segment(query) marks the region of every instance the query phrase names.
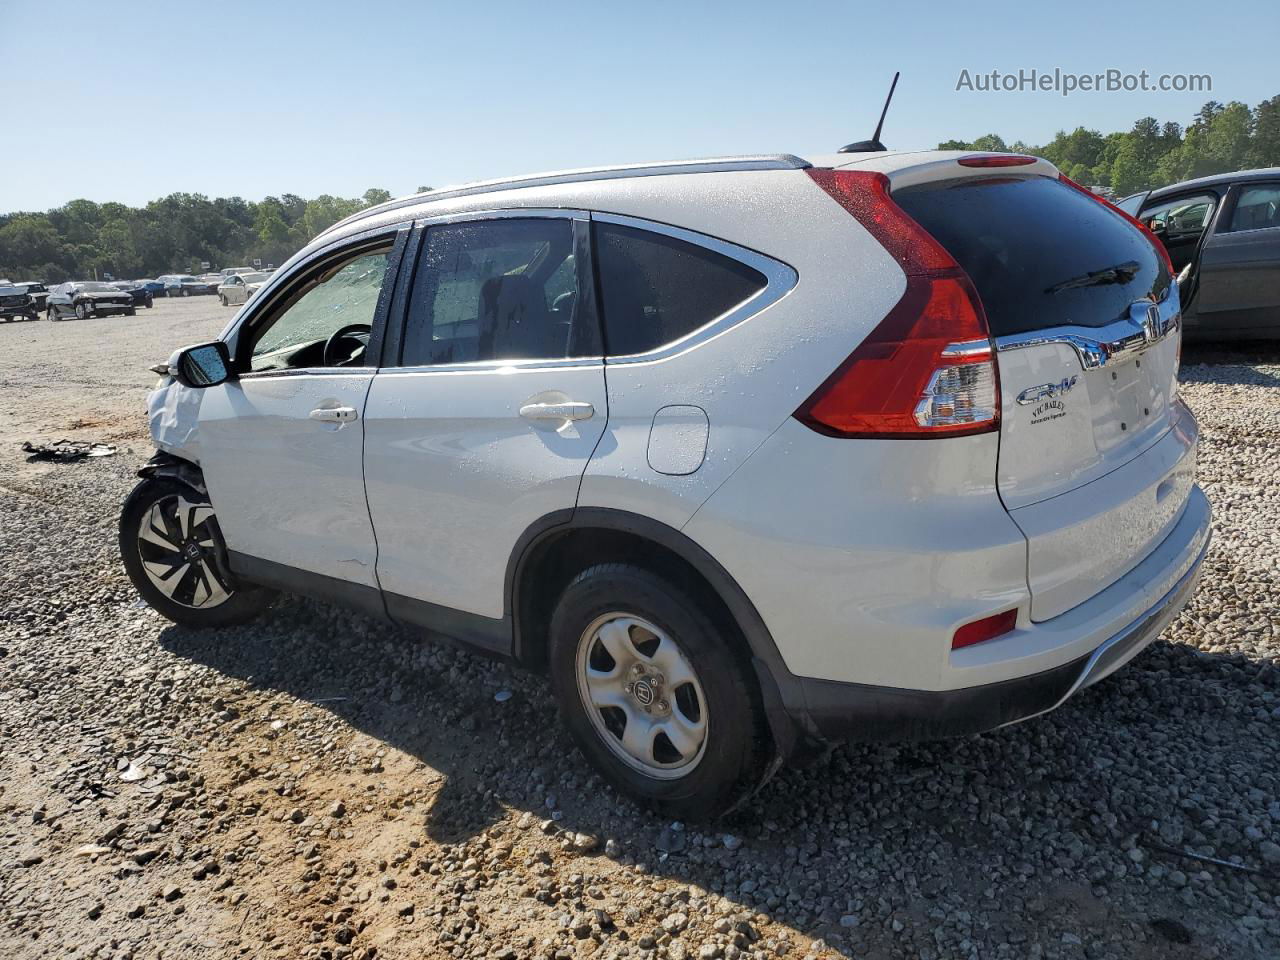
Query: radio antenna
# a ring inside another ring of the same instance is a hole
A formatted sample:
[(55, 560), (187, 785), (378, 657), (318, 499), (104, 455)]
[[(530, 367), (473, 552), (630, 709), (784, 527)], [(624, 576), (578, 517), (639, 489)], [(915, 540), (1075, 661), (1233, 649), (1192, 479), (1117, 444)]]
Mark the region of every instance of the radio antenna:
[(837, 151), (839, 153), (879, 152), (887, 149), (880, 140), (880, 137), (887, 112), (896, 88), (900, 73), (896, 70), (874, 134), (871, 139), (848, 144)]

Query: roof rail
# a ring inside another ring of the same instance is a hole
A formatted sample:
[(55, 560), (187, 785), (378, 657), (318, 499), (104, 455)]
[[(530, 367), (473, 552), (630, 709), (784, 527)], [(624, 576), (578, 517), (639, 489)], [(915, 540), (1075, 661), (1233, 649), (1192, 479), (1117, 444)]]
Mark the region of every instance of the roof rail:
[(603, 166), (474, 182), (399, 198), (357, 212), (328, 228), (325, 233), (369, 217), (412, 205), (499, 191), (577, 182), (665, 175), (722, 172), (808, 169), (812, 164), (790, 153), (709, 158), (615, 166)]

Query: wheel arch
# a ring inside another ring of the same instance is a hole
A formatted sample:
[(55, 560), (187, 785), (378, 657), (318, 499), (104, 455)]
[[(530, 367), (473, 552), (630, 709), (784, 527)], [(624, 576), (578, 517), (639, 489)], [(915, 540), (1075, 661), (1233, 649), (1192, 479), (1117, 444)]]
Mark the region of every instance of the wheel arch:
[(748, 596), (714, 556), (682, 532), (649, 517), (611, 508), (588, 507), (551, 513), (528, 527), (513, 549), (506, 571), (506, 611), (512, 623), (512, 653), (517, 662), (536, 671), (545, 669), (548, 644), (547, 625), (556, 600), (571, 578), (591, 564), (609, 561), (633, 562), (669, 577), (709, 604), (708, 612), (743, 644), (742, 651), (755, 671), (775, 745), (782, 757), (794, 755), (802, 734), (793, 719), (793, 708), (802, 707), (800, 688), (786, 668), (771, 633)]
[(156, 452), (148, 462), (137, 471), (137, 476), (144, 479), (157, 478), (171, 479), (186, 485), (204, 498), (208, 495), (200, 467), (192, 462), (162, 450)]

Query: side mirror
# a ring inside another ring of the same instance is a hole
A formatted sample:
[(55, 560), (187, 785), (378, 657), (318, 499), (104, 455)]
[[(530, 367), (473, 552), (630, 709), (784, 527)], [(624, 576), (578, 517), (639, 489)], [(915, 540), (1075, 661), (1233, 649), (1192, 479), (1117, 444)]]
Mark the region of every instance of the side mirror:
[(226, 343), (222, 341), (214, 341), (209, 343), (188, 347), (179, 352), (176, 364), (170, 364), (170, 372), (183, 385), (194, 388), (202, 388), (218, 385), (231, 378), (231, 365), (229, 353)]

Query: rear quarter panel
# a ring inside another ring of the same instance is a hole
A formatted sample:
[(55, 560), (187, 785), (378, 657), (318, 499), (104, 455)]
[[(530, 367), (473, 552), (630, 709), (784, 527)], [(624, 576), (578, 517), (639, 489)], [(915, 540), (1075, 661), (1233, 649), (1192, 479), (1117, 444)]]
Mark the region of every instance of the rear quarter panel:
[[(607, 365), (609, 424), (584, 477), (578, 504), (622, 509), (648, 515), (679, 530), (705, 501), (841, 362), (898, 300), (906, 286), (902, 271), (883, 248), (801, 170), (660, 177), (579, 185), (577, 204), (588, 209), (669, 224), (714, 237), (777, 260), (794, 271), (795, 285), (779, 300), (722, 333), (687, 350), (656, 359)], [(701, 408), (708, 421), (703, 464), (690, 474), (670, 475), (654, 470), (647, 452), (656, 412), (670, 406)]]

